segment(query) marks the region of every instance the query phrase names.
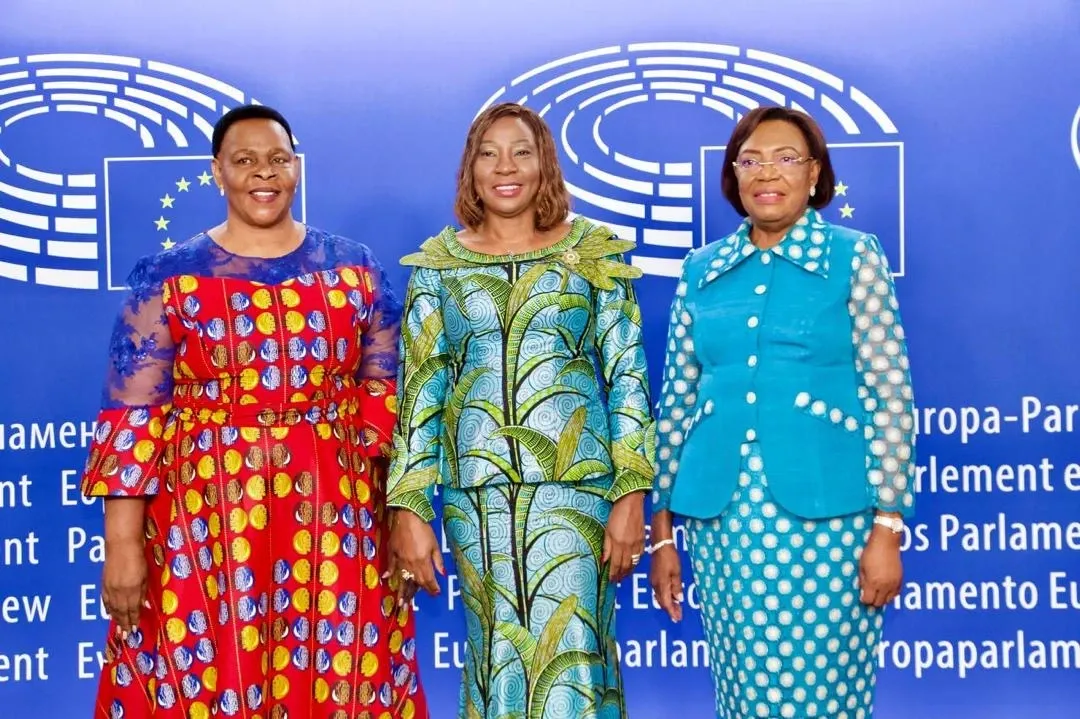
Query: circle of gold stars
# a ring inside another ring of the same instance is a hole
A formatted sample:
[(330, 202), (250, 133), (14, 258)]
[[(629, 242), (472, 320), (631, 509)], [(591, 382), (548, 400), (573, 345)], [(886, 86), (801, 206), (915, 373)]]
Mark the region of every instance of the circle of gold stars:
[[(164, 217), (163, 212), (154, 223), (157, 231), (161, 231), (166, 232), (166, 239), (160, 243), (165, 250), (170, 249), (177, 244), (168, 235), (168, 227), (171, 220)], [(167, 192), (163, 197), (159, 198), (162, 209), (175, 209), (174, 204), (177, 198), (173, 197)], [(177, 193), (187, 193), (192, 183), (183, 176), (174, 183), (177, 188)], [(199, 186), (209, 186), (213, 178), (206, 170), (195, 178), (199, 180)]]

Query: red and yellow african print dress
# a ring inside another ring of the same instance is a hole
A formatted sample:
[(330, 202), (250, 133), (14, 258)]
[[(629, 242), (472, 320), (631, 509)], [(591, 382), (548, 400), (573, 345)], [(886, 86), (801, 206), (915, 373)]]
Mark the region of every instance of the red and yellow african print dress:
[(373, 458), (387, 455), (393, 419), (400, 308), (377, 261), (365, 246), (309, 228), (299, 248), (283, 258), (261, 259), (230, 254), (204, 234), (140, 262), (129, 278), (130, 294), (119, 314), (110, 347), (109, 376), (82, 487), (87, 496), (145, 497), (149, 609), (143, 609), (138, 629), (122, 641), (112, 625), (94, 717), (109, 719), (241, 717), (247, 719), (426, 719), (428, 714), (417, 671), (411, 608), (400, 608), (383, 575), (385, 563), (384, 489), (368, 469)]

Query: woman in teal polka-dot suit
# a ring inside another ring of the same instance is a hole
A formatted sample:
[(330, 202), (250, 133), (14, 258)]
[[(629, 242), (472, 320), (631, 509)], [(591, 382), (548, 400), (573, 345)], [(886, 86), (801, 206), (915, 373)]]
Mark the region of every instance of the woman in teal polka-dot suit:
[(651, 579), (660, 605), (678, 622), (683, 598), (680, 558), (673, 540), (673, 515), (687, 518), (687, 542), (709, 642), (718, 718), (743, 719), (754, 717), (864, 719), (872, 716), (875, 682), (875, 657), (884, 606), (898, 594), (902, 577), (900, 546), (904, 520), (913, 510), (914, 443), (911, 387), (905, 340), (888, 263), (876, 236), (828, 223), (819, 212), (833, 198), (835, 178), (822, 132), (807, 115), (782, 107), (754, 109), (739, 122), (728, 144), (722, 180), (724, 194), (745, 220), (735, 232), (688, 255), (672, 306), (658, 422)]

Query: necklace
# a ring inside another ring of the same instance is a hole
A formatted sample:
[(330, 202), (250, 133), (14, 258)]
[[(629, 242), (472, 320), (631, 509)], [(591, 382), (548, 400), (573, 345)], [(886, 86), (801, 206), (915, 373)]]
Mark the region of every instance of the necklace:
[(518, 251), (508, 247), (504, 245), (504, 255), (512, 260), (518, 256), (523, 255), (531, 250), (525, 249)]

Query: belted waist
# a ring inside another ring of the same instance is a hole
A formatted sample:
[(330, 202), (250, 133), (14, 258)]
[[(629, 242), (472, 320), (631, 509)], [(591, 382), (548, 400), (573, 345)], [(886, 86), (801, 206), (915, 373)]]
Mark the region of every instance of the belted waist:
[[(338, 388), (332, 388), (321, 396), (288, 402), (244, 401), (228, 395), (214, 397), (208, 396), (203, 385), (178, 386), (174, 392), (170, 416), (178, 421), (220, 425), (274, 427), (337, 421), (360, 413), (361, 388), (353, 384)], [(195, 388), (204, 389), (196, 394), (190, 390)]]

